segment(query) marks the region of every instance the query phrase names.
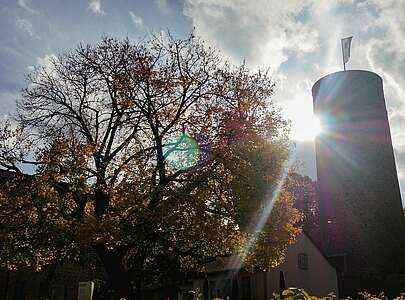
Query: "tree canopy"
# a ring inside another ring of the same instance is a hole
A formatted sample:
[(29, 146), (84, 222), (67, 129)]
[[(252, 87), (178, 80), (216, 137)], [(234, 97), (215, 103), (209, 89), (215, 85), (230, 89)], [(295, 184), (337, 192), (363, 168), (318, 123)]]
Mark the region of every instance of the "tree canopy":
[(301, 223), (305, 231), (310, 234), (315, 231), (319, 230), (319, 200), (317, 190), (317, 185), (316, 181), (313, 181), (310, 177), (301, 175), (295, 172), (290, 172), (284, 183), (286, 188), (293, 196), (295, 202), (294, 207), (300, 210), (303, 214), (303, 218)]
[[(252, 72), (244, 65), (234, 67), (221, 58), (218, 52), (193, 36), (183, 41), (164, 34), (139, 43), (105, 37), (97, 45), (83, 45), (51, 59), (47, 65), (37, 66), (27, 77), (26, 87), (22, 92), (13, 121), (3, 124), (0, 136), (0, 166), (13, 174), (3, 181), (0, 205), (1, 265), (12, 269), (29, 266), (38, 270), (57, 261), (75, 261), (89, 266), (100, 260), (108, 275), (112, 286), (121, 296), (130, 297), (135, 291), (140, 298), (144, 287), (191, 270), (201, 271), (209, 259), (245, 251), (247, 242), (255, 241), (247, 252), (246, 262), (252, 266), (265, 269), (281, 263), (286, 248), (301, 230), (295, 226), (302, 216), (293, 206), (293, 195), (280, 187), (284, 177), (289, 147), (287, 122), (281, 117), (272, 100), (274, 85), (268, 73), (263, 71)], [(35, 174), (25, 175), (29, 168)]]

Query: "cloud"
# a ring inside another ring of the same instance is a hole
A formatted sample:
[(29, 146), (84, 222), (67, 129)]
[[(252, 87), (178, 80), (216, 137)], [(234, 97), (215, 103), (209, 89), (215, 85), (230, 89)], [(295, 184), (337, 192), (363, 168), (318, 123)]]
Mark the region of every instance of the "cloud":
[(55, 54), (51, 53), (52, 54), (46, 54), (42, 57), (37, 57), (37, 61), (36, 61), (38, 66), (44, 67), (47, 71), (52, 71), (53, 67), (53, 66), (52, 62), (57, 59), (57, 56)]
[(29, 34), (32, 38), (39, 39), (40, 39), (39, 35), (35, 32), (32, 24), (30, 21), (24, 18), (21, 18), (17, 16), (16, 21), (16, 26), (20, 29), (24, 31)]
[(34, 9), (27, 4), (32, 2), (29, 0), (18, 0), (17, 2), (19, 6), (27, 11), (32, 14), (38, 14), (38, 11)]
[(129, 11), (129, 14), (132, 21), (135, 25), (137, 28), (141, 28), (143, 26), (143, 22), (142, 18), (134, 13), (135, 12)]
[(167, 0), (154, 0), (154, 2), (157, 7), (161, 13), (165, 14), (169, 14), (171, 13), (171, 9)]
[(15, 112), (15, 104), (20, 94), (16, 92), (0, 91), (0, 122), (8, 118), (11, 114)]
[(301, 16), (312, 7), (312, 2), (308, 0), (275, 1), (261, 0), (254, 1), (234, 0), (186, 0), (184, 12), (186, 16), (190, 17), (198, 35), (220, 48), (223, 53), (236, 63), (240, 63), (243, 56), (249, 65), (254, 66), (270, 67), (274, 70), (278, 69), (281, 64), (288, 60), (289, 56), (288, 52), (301, 53), (312, 52), (318, 45), (318, 33), (316, 29), (306, 25)]
[(403, 44), (405, 33), (405, 19), (403, 15), (405, 8), (405, 1), (393, 0), (291, 0), (287, 1), (267, 0), (248, 1), (240, 0), (185, 0), (184, 13), (196, 28), (196, 34), (202, 37), (208, 43), (220, 49), (223, 55), (234, 63), (241, 63), (244, 57), (249, 67), (271, 68), (274, 72), (274, 78), (280, 78), (275, 98), (279, 104), (287, 113), (301, 104), (306, 109), (299, 109), (300, 117), (292, 120), (292, 128), (306, 127), (304, 120), (311, 118), (312, 100), (310, 88), (315, 81), (326, 74), (342, 70), (342, 62), (340, 39), (346, 36), (354, 36), (350, 61), (347, 65), (348, 69), (367, 69), (377, 73), (383, 78), (387, 109), (389, 116), (398, 169), (405, 185), (405, 136), (403, 129), (405, 125), (405, 51)]
[(98, 16), (103, 16), (105, 15), (105, 11), (103, 9), (101, 2), (101, 0), (90, 0), (88, 5), (87, 10), (92, 12), (94, 14)]
[(27, 71), (30, 72), (34, 71), (36, 67), (43, 68), (49, 73), (47, 74), (52, 74), (56, 76), (56, 73), (54, 73), (55, 70), (53, 65), (53, 61), (57, 60), (57, 56), (55, 54), (51, 53), (49, 54), (45, 54), (45, 55), (41, 57), (37, 57), (36, 60), (35, 65), (31, 65), (27, 67)]
[(219, 48), (224, 56), (235, 63), (241, 63), (244, 57), (249, 67), (271, 67), (277, 77), (284, 78), (279, 85), (276, 97), (282, 103), (302, 100), (310, 104), (311, 98), (310, 88), (314, 82), (322, 76), (342, 69), (340, 39), (345, 36), (355, 35), (352, 45), (352, 57), (348, 64), (348, 68), (370, 69), (383, 77), (385, 86), (388, 110), (405, 118), (405, 50), (402, 44), (405, 33), (405, 19), (402, 14), (405, 9), (405, 1), (389, 0), (371, 0), (367, 1), (349, 0), (295, 0), (287, 1), (263, 0), (252, 1), (234, 0), (186, 0), (184, 14), (189, 17), (196, 28), (196, 33), (209, 43)]

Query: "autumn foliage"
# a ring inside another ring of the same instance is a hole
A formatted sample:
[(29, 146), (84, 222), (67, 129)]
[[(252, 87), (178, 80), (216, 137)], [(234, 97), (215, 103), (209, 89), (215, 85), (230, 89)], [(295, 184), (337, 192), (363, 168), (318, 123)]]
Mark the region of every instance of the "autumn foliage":
[[(98, 45), (80, 46), (53, 59), (47, 65), (39, 66), (27, 76), (27, 86), (22, 92), (14, 120), (3, 125), (0, 139), (0, 166), (5, 169), (0, 204), (1, 266), (13, 269), (28, 266), (38, 270), (59, 261), (72, 261), (89, 266), (101, 263), (109, 277), (111, 286), (122, 296), (129, 297), (135, 293), (142, 299), (143, 288), (157, 284), (173, 284), (188, 272), (201, 271), (208, 260), (246, 250), (247, 242), (254, 240), (253, 247), (248, 249), (246, 259), (248, 265), (265, 269), (282, 261), (286, 247), (293, 242), (300, 230), (295, 224), (300, 221), (301, 215), (294, 207), (294, 195), (281, 187), (284, 178), (289, 146), (287, 125), (273, 105), (271, 98), (274, 86), (267, 72), (251, 72), (245, 66), (233, 67), (219, 57), (218, 53), (194, 37), (182, 41), (165, 35), (134, 44), (128, 40), (102, 39)], [(272, 209), (259, 229), (257, 223), (270, 204)]]

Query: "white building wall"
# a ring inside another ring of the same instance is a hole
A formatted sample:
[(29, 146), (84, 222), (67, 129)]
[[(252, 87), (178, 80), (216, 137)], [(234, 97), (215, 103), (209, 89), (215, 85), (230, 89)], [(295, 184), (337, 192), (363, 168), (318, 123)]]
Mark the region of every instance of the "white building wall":
[[(319, 296), (325, 296), (332, 291), (337, 296), (338, 288), (336, 270), (332, 267), (326, 259), (312, 242), (305, 234), (301, 234), (297, 239), (296, 243), (290, 246), (288, 249), (285, 262), (277, 268), (269, 271), (268, 283), (271, 293), (274, 291), (278, 292), (279, 284), (280, 271), (283, 271), (286, 287), (292, 287), (303, 288), (311, 294)], [(301, 253), (306, 254), (308, 259), (308, 269), (303, 269), (299, 268), (298, 263), (298, 255)]]
[[(242, 282), (243, 278), (250, 277), (250, 297), (242, 300), (268, 300), (272, 298), (273, 293), (279, 293), (279, 285), (280, 271), (283, 271), (285, 282), (285, 288), (289, 287), (304, 288), (308, 293), (318, 296), (325, 296), (332, 291), (337, 296), (338, 288), (336, 271), (329, 263), (319, 250), (305, 234), (301, 234), (297, 239), (295, 244), (289, 246), (284, 263), (278, 267), (267, 272), (257, 272), (253, 274), (243, 271), (238, 273), (239, 298), (243, 299)], [(208, 268), (208, 277), (210, 282), (215, 281), (215, 287), (220, 293), (218, 294), (224, 294), (223, 288), (220, 283), (227, 279), (232, 280), (231, 274), (224, 263), (211, 264)], [(307, 257), (307, 269), (300, 268), (298, 264), (298, 254), (305, 254)], [(193, 281), (193, 288), (203, 291), (203, 279)]]

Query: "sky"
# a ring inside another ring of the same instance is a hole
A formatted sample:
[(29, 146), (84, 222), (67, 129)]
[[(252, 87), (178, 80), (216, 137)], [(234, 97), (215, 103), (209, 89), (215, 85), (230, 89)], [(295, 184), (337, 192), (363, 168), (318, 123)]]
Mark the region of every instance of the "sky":
[(296, 144), (296, 157), (303, 162), (302, 172), (316, 178), (314, 143), (314, 134), (317, 128), (317, 122), (313, 115), (311, 87), (320, 78), (329, 73), (342, 70), (342, 63), (340, 38), (353, 36), (350, 60), (347, 65), (347, 69), (361, 69), (373, 71), (383, 78), (385, 95), (398, 172), (403, 198), (405, 198), (405, 130), (405, 80), (405, 48), (403, 42), (405, 35), (405, 1), (401, 0), (184, 0), (73, 0), (69, 1), (53, 0), (0, 0), (0, 118), (4, 119), (15, 110), (15, 101), (19, 96), (19, 91), (25, 84), (24, 77), (36, 64), (45, 64), (53, 56), (73, 48), (80, 43), (95, 43), (104, 35), (135, 40), (148, 38), (150, 34), (168, 30), (177, 37), (186, 37), (192, 30), (208, 44), (216, 47), (226, 59), (235, 64), (245, 62), (252, 69), (269, 69), (277, 86), (274, 98), (285, 117), (291, 121), (291, 135)]

